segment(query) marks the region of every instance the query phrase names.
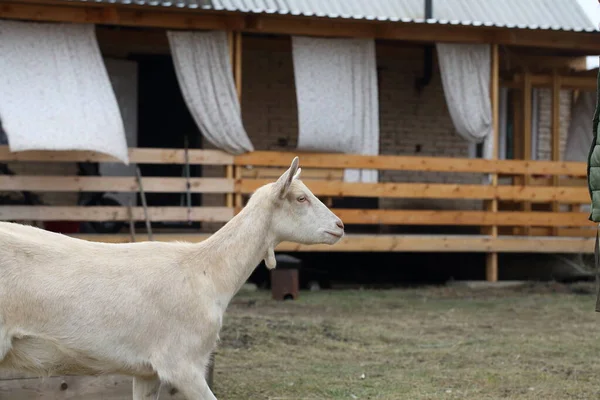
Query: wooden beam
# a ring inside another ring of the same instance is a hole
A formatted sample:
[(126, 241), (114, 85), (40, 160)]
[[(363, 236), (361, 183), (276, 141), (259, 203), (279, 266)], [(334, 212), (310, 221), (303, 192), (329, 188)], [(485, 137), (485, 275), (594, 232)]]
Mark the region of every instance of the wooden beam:
[(243, 69), (242, 51), (242, 32), (234, 32), (234, 46), (235, 50), (234, 63), (234, 79), (238, 100), (241, 106), (242, 94), (242, 73)]
[(564, 56), (532, 54), (531, 49), (513, 48), (505, 48), (503, 52), (509, 61), (511, 69), (518, 70), (527, 69), (533, 72), (545, 72), (549, 69), (557, 69), (562, 72), (580, 71), (586, 69), (586, 58), (581, 56), (572, 56), (568, 55)]
[[(499, 122), (499, 58), (498, 45), (494, 43), (491, 47), (490, 68), (490, 101), (492, 112), (492, 130), (490, 139), (492, 144), (491, 159), (496, 161), (498, 158)], [(486, 254), (486, 280), (493, 282), (498, 281), (498, 254), (495, 252), (490, 252)], [(498, 200), (495, 198), (485, 202), (486, 209), (493, 213), (497, 213), (498, 209)], [(498, 226), (495, 224), (490, 226), (488, 230), (483, 231), (492, 237), (498, 237)], [(491, 185), (496, 188), (498, 184), (498, 174), (495, 173), (491, 175)]]
[(336, 154), (304, 152), (300, 151), (288, 152), (266, 151), (256, 151), (235, 156), (234, 163), (241, 166), (288, 167), (295, 156), (299, 156), (301, 168), (318, 168), (341, 169), (351, 168), (364, 169), (392, 170), (455, 173), (453, 172), (484, 173), (507, 175), (561, 175), (587, 177), (587, 167), (585, 162), (562, 162), (558, 163), (549, 161), (495, 160), (461, 158), (441, 157), (400, 156), (386, 155), (369, 156), (353, 154)]
[[(8, 146), (0, 146), (0, 162), (14, 162), (18, 161), (29, 162), (94, 162), (123, 163), (111, 156), (95, 152), (81, 151), (34, 151), (10, 152)], [(130, 163), (142, 164), (185, 164), (185, 151), (180, 149), (136, 148), (129, 148), (129, 159)], [(209, 150), (189, 149), (189, 163), (195, 165), (228, 165), (233, 163), (234, 157), (220, 150)]]
[[(398, 183), (353, 183), (315, 180), (311, 181), (303, 181), (316, 196), (349, 197), (372, 197), (416, 199), (470, 199), (491, 200), (495, 198), (499, 200), (526, 201), (536, 203), (546, 203), (555, 201), (586, 204), (589, 200), (589, 193), (586, 187), (536, 187), (501, 185), (496, 187), (485, 185), (455, 184)], [(256, 180), (242, 179), (236, 183), (236, 191), (240, 191), (245, 194), (250, 194), (263, 185), (273, 180)]]
[[(561, 87), (565, 89), (589, 91), (595, 91), (597, 84), (595, 77), (589, 76), (578, 76), (562, 75), (558, 74), (561, 82)], [(530, 82), (532, 87), (547, 88), (552, 88), (553, 84), (553, 74), (529, 74)], [(511, 81), (503, 81), (501, 85), (511, 88), (520, 88), (524, 83), (524, 74), (515, 74)]]
[[(43, 176), (13, 175), (15, 176), (0, 175), (0, 191), (63, 192), (139, 192), (138, 182), (135, 177), (89, 176)], [(143, 183), (145, 192), (156, 193), (183, 193), (187, 191), (186, 184), (188, 179), (177, 177), (145, 177)], [(234, 180), (222, 178), (189, 178), (190, 193), (232, 193), (234, 188)]]
[[(130, 217), (127, 207), (97, 206), (4, 206), (0, 207), (0, 221), (24, 221), (29, 220), (40, 221), (129, 221)], [(190, 217), (191, 221), (214, 222), (228, 222), (233, 216), (233, 209), (225, 207), (192, 207)], [(181, 222), (188, 221), (188, 207), (147, 207), (150, 222)], [(132, 207), (132, 218), (136, 221), (145, 221), (144, 207)]]
[(428, 210), (395, 210), (373, 209), (331, 209), (345, 224), (375, 224), (398, 225), (420, 225), (434, 226), (438, 225), (455, 226), (483, 226), (487, 227), (502, 226), (525, 226), (548, 227), (591, 227), (595, 225), (588, 220), (588, 214), (581, 212), (562, 212), (558, 213), (550, 212), (492, 211), (450, 211)]
[[(243, 48), (242, 37), (242, 32), (235, 32), (234, 35), (234, 80), (237, 94), (237, 98), (241, 113), (242, 101), (242, 75), (243, 67), (242, 52)], [(243, 202), (242, 193), (236, 192), (233, 199), (233, 205), (237, 211), (243, 207)], [(241, 170), (239, 166), (234, 166), (233, 174), (236, 180), (241, 178)]]
[[(236, 66), (236, 42), (234, 39), (235, 32), (229, 30), (228, 35), (228, 41), (230, 62), (234, 79), (236, 78), (235, 74)], [(225, 201), (226, 207), (230, 208), (234, 207), (234, 198), (233, 193), (227, 193), (225, 196)], [(234, 165), (227, 165), (225, 171), (225, 175), (227, 179), (234, 179)]]
[[(358, 252), (362, 251), (375, 252), (447, 252), (486, 253), (490, 252), (505, 253), (593, 253), (594, 240), (587, 238), (562, 238), (501, 236), (494, 238), (482, 235), (347, 235), (337, 244), (332, 246), (328, 245), (303, 245), (286, 242), (280, 244), (276, 249), (277, 251), (322, 252)], [(74, 234), (70, 236), (86, 240), (110, 243), (129, 243), (129, 234), (117, 235)], [(154, 241), (174, 241), (199, 242), (208, 238), (209, 234), (154, 234)], [(145, 242), (146, 236), (139, 234), (140, 240)]]
[(153, 7), (143, 7), (134, 5), (89, 3), (73, 4), (38, 4), (14, 0), (0, 5), (0, 18), (37, 21), (88, 23), (92, 24), (180, 29), (234, 30), (246, 32), (337, 37), (358, 37), (425, 42), (493, 43), (521, 47), (560, 49), (580, 52), (584, 55), (598, 54), (600, 50), (598, 35), (594, 33), (545, 30), (521, 29), (498, 27), (419, 23), (405, 23), (393, 21), (351, 20), (271, 14), (249, 14), (186, 9), (182, 10), (157, 6)]

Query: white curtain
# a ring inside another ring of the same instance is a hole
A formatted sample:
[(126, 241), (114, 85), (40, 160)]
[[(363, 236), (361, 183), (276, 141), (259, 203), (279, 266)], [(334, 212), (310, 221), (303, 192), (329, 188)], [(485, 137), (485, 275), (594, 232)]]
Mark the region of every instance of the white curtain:
[(596, 104), (596, 93), (588, 91), (586, 92), (580, 92), (572, 108), (571, 119), (569, 125), (565, 151), (563, 159), (567, 161), (587, 162), (588, 155), (593, 137), (592, 130), (593, 132), (592, 121), (594, 116)]
[(128, 164), (128, 154), (123, 123), (118, 106), (96, 39), (94, 25), (35, 23), (0, 20), (0, 117), (11, 151), (40, 150), (88, 150), (108, 154)]
[(490, 45), (456, 44), (436, 43), (437, 51), (445, 97), (448, 109), (457, 133), (471, 143), (484, 143), (484, 149), (483, 154), (484, 158), (490, 158), (493, 149), (492, 136), (492, 122), (490, 92), (491, 57), (490, 56)]
[(167, 33), (177, 77), (185, 101), (195, 121), (202, 133), (214, 146), (231, 154), (238, 154), (254, 150), (253, 146), (243, 126), (239, 102), (234, 83), (229, 53), (227, 33), (222, 31), (197, 32), (169, 31)]
[[(301, 37), (292, 37), (293, 59), (299, 118), (299, 128), (298, 149), (309, 151), (351, 153), (376, 156), (379, 152), (379, 119), (377, 77), (374, 39), (332, 39)], [(344, 176), (345, 181), (358, 182), (378, 182), (377, 170), (346, 170)]]

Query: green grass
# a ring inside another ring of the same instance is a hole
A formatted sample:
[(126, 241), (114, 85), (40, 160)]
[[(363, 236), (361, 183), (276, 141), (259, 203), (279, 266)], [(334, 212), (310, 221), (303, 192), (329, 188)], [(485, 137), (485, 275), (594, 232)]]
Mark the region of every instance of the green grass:
[(270, 292), (239, 294), (227, 311), (216, 360), (214, 390), (217, 397), (223, 399), (503, 399), (594, 399), (600, 397), (600, 315), (594, 312), (595, 298), (593, 285), (570, 286), (547, 284), (518, 289), (476, 290), (442, 287), (425, 289), (303, 292), (297, 301), (277, 302), (270, 299)]

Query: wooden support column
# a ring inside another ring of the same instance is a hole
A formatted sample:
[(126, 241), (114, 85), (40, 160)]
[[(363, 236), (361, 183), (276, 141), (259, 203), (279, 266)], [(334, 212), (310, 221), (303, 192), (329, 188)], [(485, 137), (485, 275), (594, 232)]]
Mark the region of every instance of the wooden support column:
[[(242, 33), (230, 31), (228, 37), (230, 58), (232, 67), (232, 71), (238, 99), (241, 106), (242, 76)], [(234, 207), (237, 209), (241, 208), (242, 198), (240, 193), (226, 193), (226, 207)], [(230, 179), (237, 178), (240, 173), (236, 170), (240, 168), (232, 165), (226, 165), (226, 178)]]
[[(234, 37), (235, 33), (231, 30), (228, 34), (228, 41), (230, 61), (233, 71), (235, 78), (235, 44)], [(225, 197), (226, 203), (226, 207), (234, 207), (234, 197), (233, 193), (226, 193)], [(231, 179), (234, 177), (234, 169), (233, 165), (227, 165), (225, 168), (225, 174), (226, 178)]]
[[(532, 133), (531, 129), (532, 119), (532, 83), (531, 74), (529, 71), (525, 71), (522, 82), (522, 105), (523, 109), (522, 114), (522, 121), (523, 125), (521, 130), (523, 142), (522, 152), (523, 160), (531, 160), (532, 146)], [(525, 174), (522, 179), (522, 185), (527, 187), (530, 183), (530, 175)], [(522, 205), (522, 211), (531, 211), (531, 202), (525, 201)], [(522, 229), (522, 234), (529, 235), (531, 230), (529, 226)]]
[[(552, 161), (560, 161), (560, 97), (561, 79), (555, 70), (552, 77), (552, 98), (551, 121), (551, 155)], [(559, 186), (559, 175), (552, 175), (552, 186)], [(560, 206), (560, 202), (552, 202), (552, 212), (559, 212)], [(552, 235), (555, 236), (558, 234), (558, 227), (554, 227), (552, 230)]]
[[(241, 110), (242, 96), (242, 32), (235, 32), (233, 35), (233, 66), (234, 80), (239, 103)], [(243, 206), (243, 201), (242, 194), (236, 190), (233, 201), (233, 205), (235, 208), (235, 213), (239, 212)], [(236, 180), (241, 178), (241, 166), (235, 166), (233, 172)]]
[[(497, 44), (492, 44), (491, 49), (491, 68), (490, 91), (492, 115), (492, 148), (491, 157), (494, 161), (498, 158), (499, 120), (499, 56)], [(486, 280), (493, 282), (498, 281), (498, 253), (491, 252), (486, 254)], [(486, 202), (486, 210), (493, 212), (498, 212), (498, 200), (495, 198)], [(494, 225), (488, 228), (488, 234), (495, 238), (498, 236), (498, 227)], [(498, 186), (498, 174), (495, 173), (491, 175), (491, 186)]]

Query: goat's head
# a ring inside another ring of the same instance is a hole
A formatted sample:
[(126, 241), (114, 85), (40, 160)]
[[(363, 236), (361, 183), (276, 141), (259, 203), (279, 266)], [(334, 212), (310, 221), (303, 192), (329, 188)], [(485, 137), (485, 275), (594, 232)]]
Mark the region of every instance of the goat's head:
[(328, 244), (332, 245), (338, 242), (344, 235), (344, 226), (342, 221), (324, 204), (317, 198), (303, 182), (299, 180), (300, 172), (298, 157), (295, 157), (289, 169), (281, 175), (279, 179), (272, 185), (271, 197), (275, 203), (274, 211), (272, 217), (272, 229), (279, 240), (295, 242), (303, 244)]

